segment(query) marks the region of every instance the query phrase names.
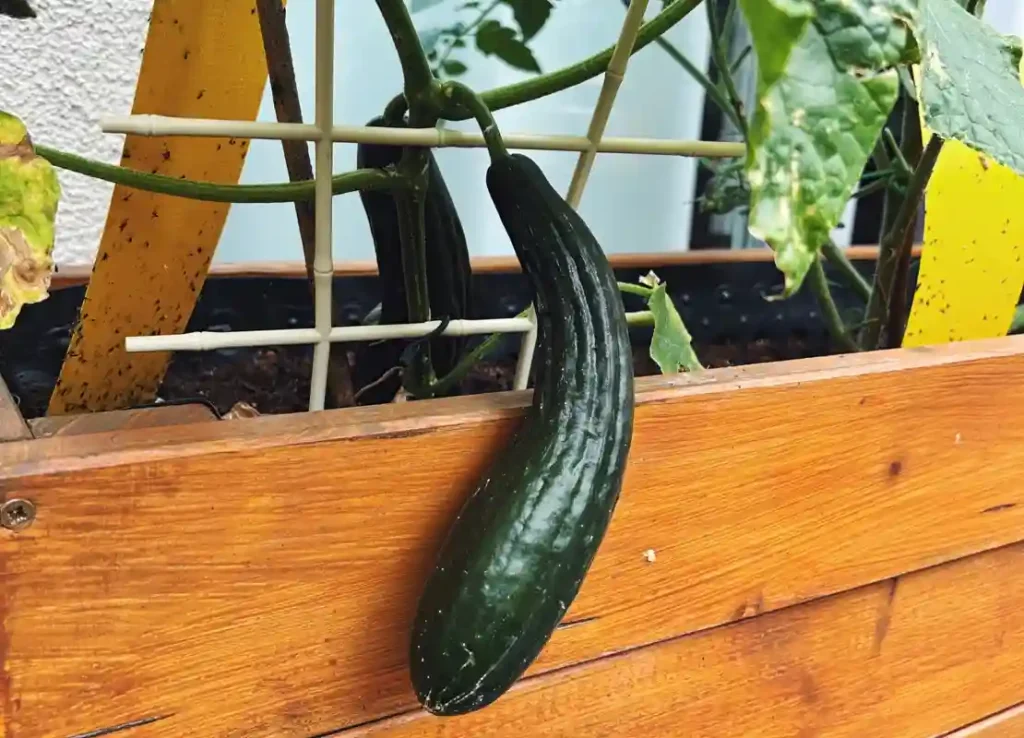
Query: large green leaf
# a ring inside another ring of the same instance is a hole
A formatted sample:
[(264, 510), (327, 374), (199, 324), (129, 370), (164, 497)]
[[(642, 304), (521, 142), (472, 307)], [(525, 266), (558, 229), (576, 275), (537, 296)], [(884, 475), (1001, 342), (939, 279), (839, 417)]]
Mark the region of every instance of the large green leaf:
[(829, 238), (860, 179), (862, 171), (897, 98), (899, 79), (894, 65), (919, 58), (914, 29), (917, 23), (917, 0), (739, 0), (751, 28), (759, 64), (758, 99), (750, 127), (746, 173), (751, 192), (750, 232), (774, 249), (776, 264), (785, 276), (784, 297), (798, 290), (821, 244)]
[(920, 94), (925, 120), (930, 129), (944, 138), (958, 140), (1020, 173), (1024, 175), (1024, 88), (1020, 81), (1021, 46), (1019, 39), (1000, 35), (988, 25), (970, 14), (954, 0), (926, 0), (921, 27), (922, 45), (922, 77)]

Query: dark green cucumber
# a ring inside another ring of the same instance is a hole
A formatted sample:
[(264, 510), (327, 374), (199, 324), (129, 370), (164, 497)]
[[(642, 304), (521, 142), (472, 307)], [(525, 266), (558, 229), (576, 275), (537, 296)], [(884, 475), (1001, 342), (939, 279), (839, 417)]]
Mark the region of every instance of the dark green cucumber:
[[(470, 285), (471, 273), (467, 242), (459, 216), (437, 162), (431, 153), (429, 158), (428, 183), (424, 212), (428, 289), (431, 314), (438, 319), (446, 316), (454, 320), (471, 317)], [(367, 216), (378, 266), (382, 325), (409, 322), (397, 205), (392, 194), (385, 191), (360, 191), (361, 200)], [(361, 347), (354, 372), (354, 382), (357, 390), (368, 386), (397, 364), (406, 341), (388, 341)], [(454, 368), (465, 349), (466, 339), (461, 337), (438, 337), (429, 341), (436, 375), (443, 376)], [(400, 146), (360, 143), (357, 149), (357, 167), (384, 168), (398, 164), (404, 150)], [(361, 400), (367, 404), (390, 401), (401, 384), (401, 378), (395, 374), (391, 379), (364, 391)], [(374, 118), (367, 126), (401, 125)]]
[(539, 327), (533, 400), (525, 420), (462, 507), (446, 539), (420, 599), (412, 633), (410, 663), (412, 684), (423, 707), (436, 715), (457, 715), (485, 707), (503, 694), (536, 658), (573, 601), (603, 538), (618, 499), (632, 437), (634, 397), (632, 356), (625, 314), (615, 275), (594, 235), (529, 157), (514, 154), (495, 158), (487, 173), (487, 186), (533, 292)]

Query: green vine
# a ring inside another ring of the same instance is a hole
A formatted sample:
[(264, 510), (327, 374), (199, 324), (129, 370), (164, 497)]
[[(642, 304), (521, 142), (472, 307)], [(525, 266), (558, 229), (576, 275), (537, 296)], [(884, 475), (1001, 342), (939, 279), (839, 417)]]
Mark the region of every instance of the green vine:
[[(57, 167), (96, 179), (145, 191), (203, 201), (237, 203), (274, 203), (313, 200), (316, 181), (310, 180), (282, 183), (254, 185), (223, 184), (183, 179), (140, 171), (96, 161), (41, 145), (35, 145), (36, 153)], [(404, 182), (393, 173), (375, 169), (362, 169), (334, 176), (332, 180), (332, 193), (338, 195), (363, 190), (378, 190), (399, 187)]]
[(491, 112), (481, 98), (470, 88), (460, 82), (448, 81), (442, 87), (442, 93), (445, 100), (470, 110), (476, 119), (485, 140), (487, 148), (492, 160), (507, 156), (508, 152), (503, 141), (497, 124)]

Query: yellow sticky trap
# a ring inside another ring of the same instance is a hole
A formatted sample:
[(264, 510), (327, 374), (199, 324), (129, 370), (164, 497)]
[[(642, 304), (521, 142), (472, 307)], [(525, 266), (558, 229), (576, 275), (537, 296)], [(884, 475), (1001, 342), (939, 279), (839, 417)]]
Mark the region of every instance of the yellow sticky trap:
[[(1024, 178), (957, 141), (947, 141), (943, 146), (925, 196), (926, 212), (923, 249), (916, 292), (903, 343), (907, 347), (1004, 336), (1008, 332), (1024, 282), (1024, 220), (1019, 211), (1024, 198)], [(930, 138), (930, 131), (922, 124), (925, 142)]]
[[(53, 416), (81, 411), (112, 410), (152, 400), (163, 378), (170, 356), (168, 352), (127, 354), (123, 340), (130, 335), (177, 334), (186, 328), (230, 208), (227, 204), (192, 200), (120, 187), (114, 188), (105, 228), (81, 313), (47, 412)], [(258, 14), (251, 0), (154, 0), (144, 54), (137, 83), (133, 113), (235, 120), (255, 120), (268, 78)], [(249, 144), (245, 139), (196, 137), (148, 137), (129, 134), (125, 141), (121, 166), (169, 176), (230, 184), (239, 181)]]

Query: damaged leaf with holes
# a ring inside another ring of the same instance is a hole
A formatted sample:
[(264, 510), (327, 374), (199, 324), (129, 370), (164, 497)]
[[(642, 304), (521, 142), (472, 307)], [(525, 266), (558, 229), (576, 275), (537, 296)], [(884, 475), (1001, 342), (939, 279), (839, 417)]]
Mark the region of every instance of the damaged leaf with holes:
[(915, 62), (920, 54), (917, 43), (918, 0), (739, 0), (751, 28), (759, 67), (757, 104), (751, 122), (746, 174), (750, 190), (750, 232), (774, 249), (776, 264), (785, 277), (784, 297), (798, 291), (821, 245), (828, 239), (859, 182), (865, 164), (897, 99), (899, 80), (896, 64)]
[(36, 155), (28, 132), (21, 119), (0, 111), (0, 330), (13, 327), (23, 305), (41, 302), (47, 298), (54, 265), (52, 257), (56, 213), (60, 194), (60, 186), (54, 169), (48, 161)]

